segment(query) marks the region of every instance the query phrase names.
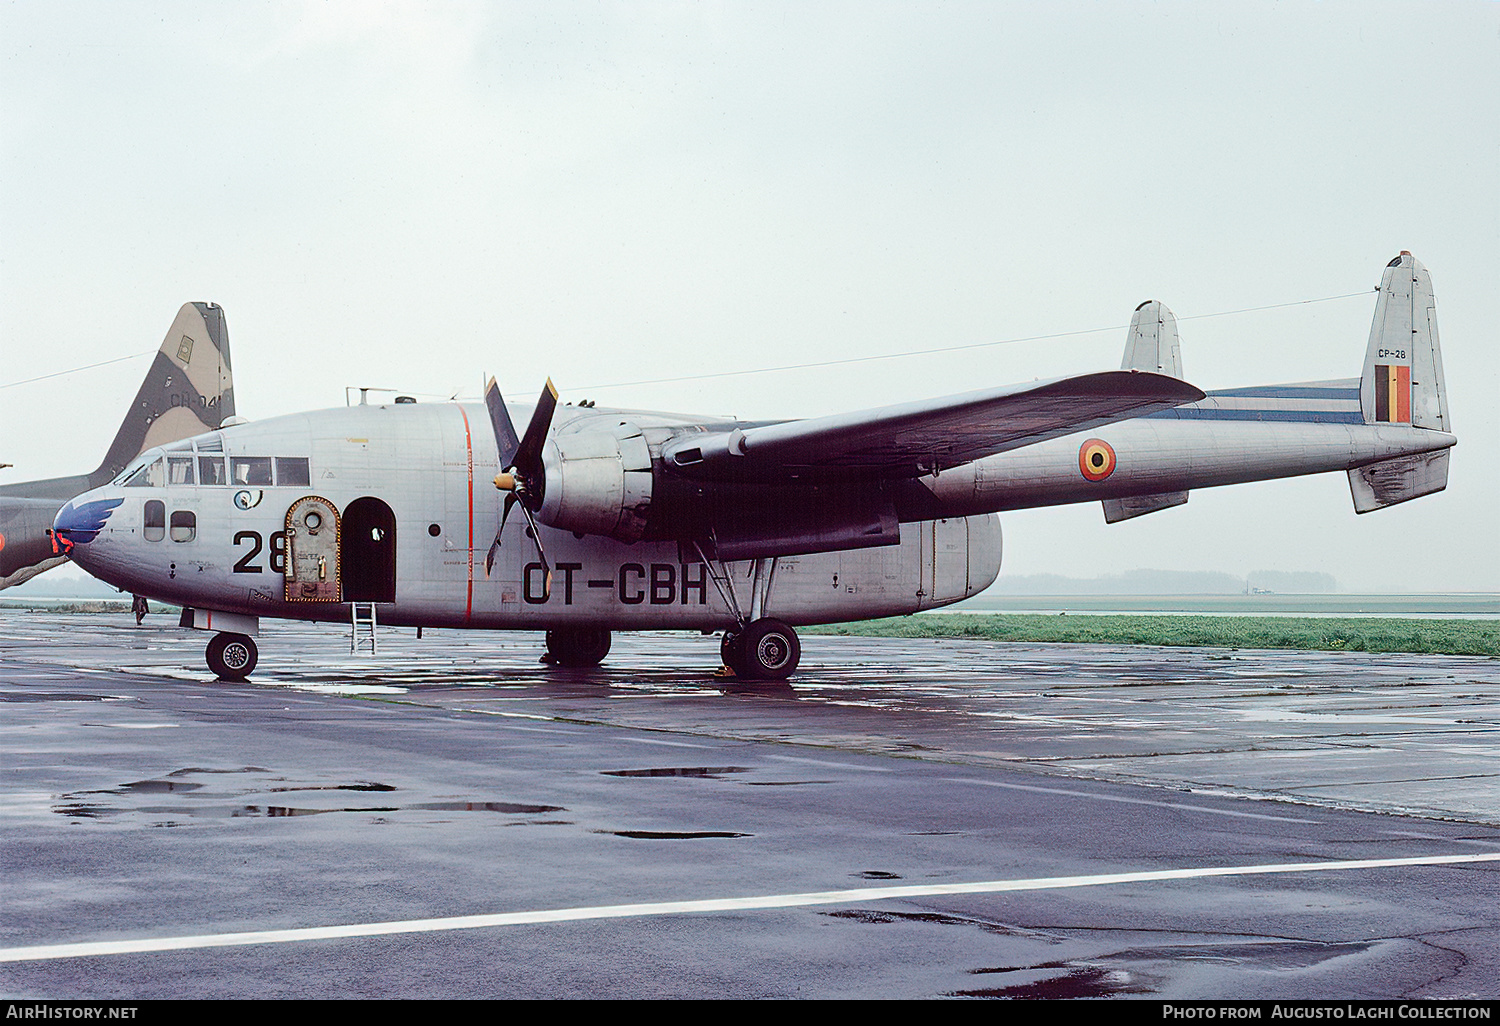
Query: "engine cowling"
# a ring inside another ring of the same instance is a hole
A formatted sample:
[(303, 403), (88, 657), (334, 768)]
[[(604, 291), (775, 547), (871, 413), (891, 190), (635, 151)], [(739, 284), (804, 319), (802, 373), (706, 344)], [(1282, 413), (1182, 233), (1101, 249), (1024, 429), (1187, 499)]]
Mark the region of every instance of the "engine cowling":
[(651, 455), (647, 441), (639, 427), (626, 421), (608, 429), (602, 426), (559, 432), (545, 445), (542, 456), (546, 482), (538, 519), (549, 527), (633, 542), (642, 538), (652, 498), (653, 478)]

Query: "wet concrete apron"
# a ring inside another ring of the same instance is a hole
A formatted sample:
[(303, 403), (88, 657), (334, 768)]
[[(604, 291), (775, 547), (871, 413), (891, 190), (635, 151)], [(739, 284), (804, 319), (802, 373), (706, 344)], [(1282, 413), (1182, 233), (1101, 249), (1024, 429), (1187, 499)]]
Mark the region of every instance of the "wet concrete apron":
[[(225, 933), (644, 903), (1173, 869), (1500, 851), (1496, 745), (1500, 667), (1494, 660), (807, 638), (795, 687), (744, 687), (713, 678), (717, 640), (671, 635), (618, 636), (608, 664), (594, 674), (543, 667), (534, 637), (449, 631), (383, 633), (379, 658), (350, 660), (347, 637), (328, 627), (269, 624), (251, 684), (219, 685), (201, 667), (202, 635), (91, 616), (0, 614), (1, 946)], [(850, 899), (847, 904), (658, 914), (401, 934), (0, 962), (0, 991), (13, 996), (1377, 996), (1494, 996), (1500, 960), (1494, 863), (1123, 883), (1010, 893)]]

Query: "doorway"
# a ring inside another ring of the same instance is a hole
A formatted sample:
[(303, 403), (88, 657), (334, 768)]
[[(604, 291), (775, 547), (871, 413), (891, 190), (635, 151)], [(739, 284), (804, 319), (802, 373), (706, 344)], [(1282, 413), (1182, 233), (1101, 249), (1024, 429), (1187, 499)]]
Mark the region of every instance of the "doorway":
[(376, 497), (362, 497), (350, 503), (343, 515), (340, 536), (340, 545), (343, 579), (343, 597), (346, 602), (394, 602), (396, 589), (396, 519), (390, 506)]

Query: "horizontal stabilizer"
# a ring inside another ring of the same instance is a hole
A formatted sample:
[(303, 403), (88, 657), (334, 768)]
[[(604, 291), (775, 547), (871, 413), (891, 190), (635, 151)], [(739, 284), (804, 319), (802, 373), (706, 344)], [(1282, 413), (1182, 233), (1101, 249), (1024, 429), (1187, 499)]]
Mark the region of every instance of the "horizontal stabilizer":
[(1185, 504), (1189, 497), (1189, 491), (1178, 491), (1165, 493), (1101, 500), (1106, 521), (1111, 524), (1130, 519), (1161, 510)]
[(1445, 489), (1448, 475), (1450, 449), (1402, 456), (1350, 470), (1348, 476), (1356, 512), (1361, 514), (1400, 503)]

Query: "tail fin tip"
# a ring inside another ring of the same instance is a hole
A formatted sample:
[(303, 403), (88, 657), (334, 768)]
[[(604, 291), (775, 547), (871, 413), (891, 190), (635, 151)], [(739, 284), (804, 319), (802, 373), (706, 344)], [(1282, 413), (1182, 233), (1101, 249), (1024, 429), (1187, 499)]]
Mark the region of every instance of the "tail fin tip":
[(1360, 396), (1365, 423), (1403, 424), (1451, 433), (1431, 278), (1425, 266), (1405, 250), (1387, 264), (1382, 277), (1361, 379)]

